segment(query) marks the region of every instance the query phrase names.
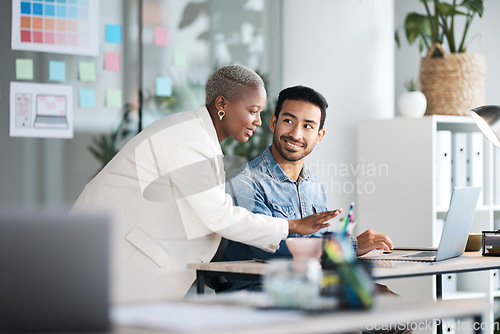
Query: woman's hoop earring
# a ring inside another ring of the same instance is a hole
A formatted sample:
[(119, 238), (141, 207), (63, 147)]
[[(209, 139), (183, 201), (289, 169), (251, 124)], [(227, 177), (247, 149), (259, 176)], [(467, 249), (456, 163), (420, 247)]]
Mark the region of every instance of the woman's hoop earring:
[(223, 110), (219, 110), (218, 113), (219, 119), (222, 120), (225, 115), (225, 111)]

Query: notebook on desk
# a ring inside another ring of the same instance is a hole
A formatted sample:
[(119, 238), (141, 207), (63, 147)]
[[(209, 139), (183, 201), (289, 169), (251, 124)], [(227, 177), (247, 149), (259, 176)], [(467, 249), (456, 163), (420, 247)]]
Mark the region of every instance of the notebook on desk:
[(437, 249), (416, 247), (397, 247), (390, 252), (372, 254), (370, 253), (360, 258), (370, 260), (418, 261), (433, 262), (460, 256), (464, 253), (469, 233), (472, 225), (481, 188), (479, 187), (458, 187), (454, 189), (450, 202), (439, 245)]

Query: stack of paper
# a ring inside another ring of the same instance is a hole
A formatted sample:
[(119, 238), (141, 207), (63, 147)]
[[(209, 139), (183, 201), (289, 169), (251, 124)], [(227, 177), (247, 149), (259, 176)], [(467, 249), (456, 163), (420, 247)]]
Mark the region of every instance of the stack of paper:
[(222, 304), (216, 304), (204, 303), (201, 299), (196, 302), (165, 302), (117, 306), (112, 309), (111, 315), (114, 323), (122, 326), (139, 327), (164, 331), (187, 332), (202, 332), (244, 327), (247, 325), (262, 325), (264, 329), (266, 324), (282, 321), (287, 322), (306, 315), (299, 311), (260, 310), (255, 308), (236, 305), (234, 303)]

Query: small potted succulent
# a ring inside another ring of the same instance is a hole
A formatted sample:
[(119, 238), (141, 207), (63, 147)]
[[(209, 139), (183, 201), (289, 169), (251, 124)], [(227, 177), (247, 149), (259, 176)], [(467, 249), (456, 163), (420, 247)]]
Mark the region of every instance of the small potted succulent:
[(415, 118), (419, 118), (423, 116), (426, 110), (427, 105), (427, 101), (425, 96), (420, 90), (418, 82), (413, 79), (411, 79), (407, 81), (406, 80), (405, 85), (406, 91), (401, 94), (398, 99), (398, 108), (400, 112), (404, 117)]

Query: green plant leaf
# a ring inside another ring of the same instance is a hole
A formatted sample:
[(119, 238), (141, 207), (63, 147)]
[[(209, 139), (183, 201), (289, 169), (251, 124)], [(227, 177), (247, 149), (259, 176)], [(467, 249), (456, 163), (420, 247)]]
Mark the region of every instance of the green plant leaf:
[(192, 24), (200, 15), (207, 14), (210, 9), (210, 4), (209, 0), (204, 2), (191, 2), (186, 5), (183, 12), (181, 21), (179, 24), (179, 29), (182, 29)]
[[(423, 5), (425, 9), (425, 15), (413, 12), (408, 14), (406, 18), (404, 27), (408, 42), (410, 45), (418, 41), (420, 51), (427, 49), (433, 44), (437, 42), (443, 44), (447, 43), (450, 52), (465, 52), (467, 34), (472, 21), (477, 13), (481, 18), (484, 13), (484, 0), (456, 0), (451, 1), (439, 0), (419, 0)], [(457, 31), (457, 25), (455, 21), (455, 16), (465, 16), (465, 22), (462, 31)], [(455, 41), (455, 35), (461, 35), (460, 43), (458, 49)], [(399, 47), (400, 39), (395, 35), (396, 43)], [(441, 56), (440, 52), (436, 51), (433, 56)]]
[(409, 44), (412, 45), (419, 36), (425, 40), (426, 36), (431, 36), (431, 22), (428, 16), (416, 13), (409, 13), (406, 17), (404, 27), (407, 39)]
[(453, 4), (443, 3), (439, 3), (438, 2), (437, 7), (441, 15), (443, 15), (445, 17), (451, 17), (456, 15), (460, 15), (467, 16), (468, 14), (464, 12), (457, 10), (457, 6), (451, 5)]
[(482, 17), (484, 12), (484, 5), (483, 0), (464, 0), (461, 5), (469, 11), (475, 14), (477, 13), (480, 17)]

